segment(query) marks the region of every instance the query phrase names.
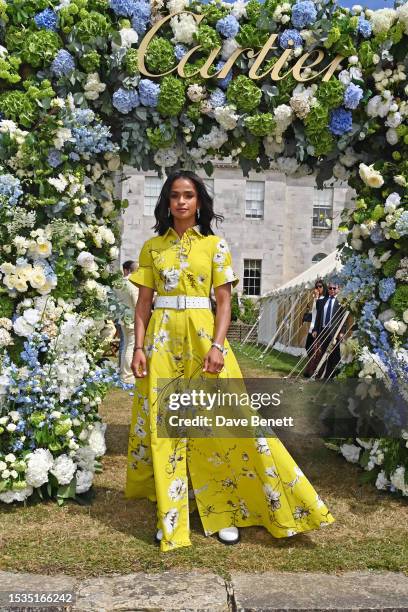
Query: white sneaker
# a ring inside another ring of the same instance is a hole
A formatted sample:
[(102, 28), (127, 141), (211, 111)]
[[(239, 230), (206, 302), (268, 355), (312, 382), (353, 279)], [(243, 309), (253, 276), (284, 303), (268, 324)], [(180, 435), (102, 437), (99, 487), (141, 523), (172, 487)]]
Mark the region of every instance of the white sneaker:
[(160, 543), (163, 538), (163, 531), (160, 529), (158, 529), (155, 536), (155, 543)]
[(238, 528), (234, 526), (223, 528), (223, 529), (219, 530), (218, 535), (218, 539), (223, 543), (229, 545), (237, 544), (240, 540), (240, 534)]

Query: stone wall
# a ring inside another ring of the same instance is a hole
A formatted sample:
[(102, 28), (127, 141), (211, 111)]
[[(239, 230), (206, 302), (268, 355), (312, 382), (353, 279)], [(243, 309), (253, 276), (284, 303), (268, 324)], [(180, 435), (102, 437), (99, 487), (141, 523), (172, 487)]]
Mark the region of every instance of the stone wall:
[[(351, 201), (351, 192), (347, 186), (337, 186), (334, 191), (334, 204), (333, 209), (334, 229), (313, 230), (312, 225), (314, 177), (288, 178), (274, 171), (259, 173), (251, 172), (248, 179), (265, 181), (264, 219), (245, 218), (245, 178), (240, 169), (227, 164), (219, 164), (214, 171), (214, 184), (215, 210), (225, 215), (225, 222), (214, 231), (227, 239), (231, 250), (235, 269), (241, 280), (237, 290), (242, 291), (242, 284), (244, 259), (262, 259), (262, 294), (286, 282), (312, 265), (312, 257), (319, 253), (329, 254), (335, 249), (339, 239), (336, 229), (339, 223), (341, 210)], [(126, 167), (124, 172), (128, 178), (122, 183), (122, 197), (128, 199), (130, 204), (124, 213), (122, 243), (120, 260), (136, 259), (143, 242), (153, 234), (154, 217), (144, 215), (144, 176), (156, 176), (151, 172), (145, 173)], [(200, 176), (207, 178), (203, 171)]]

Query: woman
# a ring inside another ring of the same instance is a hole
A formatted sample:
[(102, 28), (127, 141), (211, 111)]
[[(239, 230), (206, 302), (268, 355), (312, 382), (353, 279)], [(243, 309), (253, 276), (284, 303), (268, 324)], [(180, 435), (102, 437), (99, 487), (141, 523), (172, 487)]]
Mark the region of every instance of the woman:
[[(333, 517), (279, 440), (274, 438), (240, 439), (161, 438), (157, 434), (157, 380), (198, 377), (242, 378), (242, 373), (226, 338), (230, 317), (231, 287), (239, 282), (231, 266), (231, 256), (226, 242), (211, 231), (211, 221), (223, 218), (213, 212), (213, 203), (202, 180), (192, 172), (181, 170), (170, 175), (163, 186), (155, 211), (157, 236), (146, 241), (141, 250), (138, 270), (128, 277), (140, 288), (135, 313), (135, 329), (136, 341), (132, 369), (137, 379), (130, 431), (126, 489), (126, 498), (146, 497), (157, 502), (157, 540), (163, 552), (190, 544), (189, 513), (196, 503), (206, 536), (216, 532), (223, 543), (233, 544), (239, 541), (238, 527), (263, 524), (274, 537), (283, 537), (310, 530), (335, 521)], [(217, 305), (215, 318), (210, 308), (209, 296), (212, 285), (214, 289)], [(151, 307), (155, 290), (157, 294), (152, 314)]]
[(315, 283), (314, 289), (312, 295), (313, 300), (309, 330), (306, 340), (305, 347), (309, 357), (313, 354), (313, 347), (315, 339), (312, 334), (316, 322), (317, 310), (322, 306), (324, 298), (328, 295), (326, 284), (319, 278)]

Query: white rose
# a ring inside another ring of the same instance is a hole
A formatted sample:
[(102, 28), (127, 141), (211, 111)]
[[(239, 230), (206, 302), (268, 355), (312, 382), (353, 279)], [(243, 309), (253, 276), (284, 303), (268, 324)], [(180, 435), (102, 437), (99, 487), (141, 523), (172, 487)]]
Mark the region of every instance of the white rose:
[(83, 251), (78, 255), (77, 260), (77, 264), (87, 270), (90, 270), (95, 269), (95, 260), (93, 254), (89, 252)]
[(40, 319), (41, 315), (39, 311), (33, 308), (31, 308), (24, 311), (23, 315), (29, 324), (34, 326)]
[(384, 184), (384, 180), (382, 176), (378, 171), (374, 170), (373, 165), (367, 166), (366, 164), (360, 163), (359, 168), (359, 174), (364, 183), (369, 186), (373, 188), (380, 188)]
[(20, 316), (15, 320), (13, 324), (13, 328), (16, 334), (20, 336), (24, 336), (27, 337), (33, 333), (34, 331), (34, 327), (28, 323), (26, 319), (22, 316)]
[[(14, 454), (10, 453), (9, 452), (4, 458), (6, 462), (13, 463), (16, 461), (16, 456)], [(15, 420), (14, 418), (13, 420)]]
[(12, 433), (13, 432), (16, 430), (17, 426), (13, 423), (9, 423), (6, 427), (7, 430)]

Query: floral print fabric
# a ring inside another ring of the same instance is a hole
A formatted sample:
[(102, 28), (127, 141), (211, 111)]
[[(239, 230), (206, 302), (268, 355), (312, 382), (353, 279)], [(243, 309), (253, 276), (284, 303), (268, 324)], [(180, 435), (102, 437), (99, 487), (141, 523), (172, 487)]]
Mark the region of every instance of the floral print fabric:
[[(160, 379), (174, 380), (205, 377), (242, 378), (242, 373), (228, 342), (224, 370), (218, 375), (202, 373), (203, 359), (210, 348), (214, 332), (214, 315), (210, 309), (196, 309), (178, 310), (161, 308), (153, 311), (146, 333), (144, 344), (148, 362), (148, 376), (136, 380), (129, 439), (127, 474), (125, 494), (128, 499), (144, 497), (157, 502), (157, 527), (163, 530), (162, 551), (190, 545), (189, 512), (197, 506), (205, 533), (209, 535), (231, 525), (239, 527), (262, 524), (274, 537), (285, 537), (332, 523), (334, 519), (326, 506), (278, 438), (199, 438), (161, 438), (157, 436), (157, 399)], [(203, 236), (196, 227), (186, 231), (181, 238), (170, 228), (165, 235), (148, 239), (141, 250), (138, 270), (128, 277), (133, 283), (155, 289), (159, 295), (209, 296), (211, 288), (230, 282), (235, 285), (239, 282), (232, 268), (230, 251), (225, 241), (217, 236)]]

